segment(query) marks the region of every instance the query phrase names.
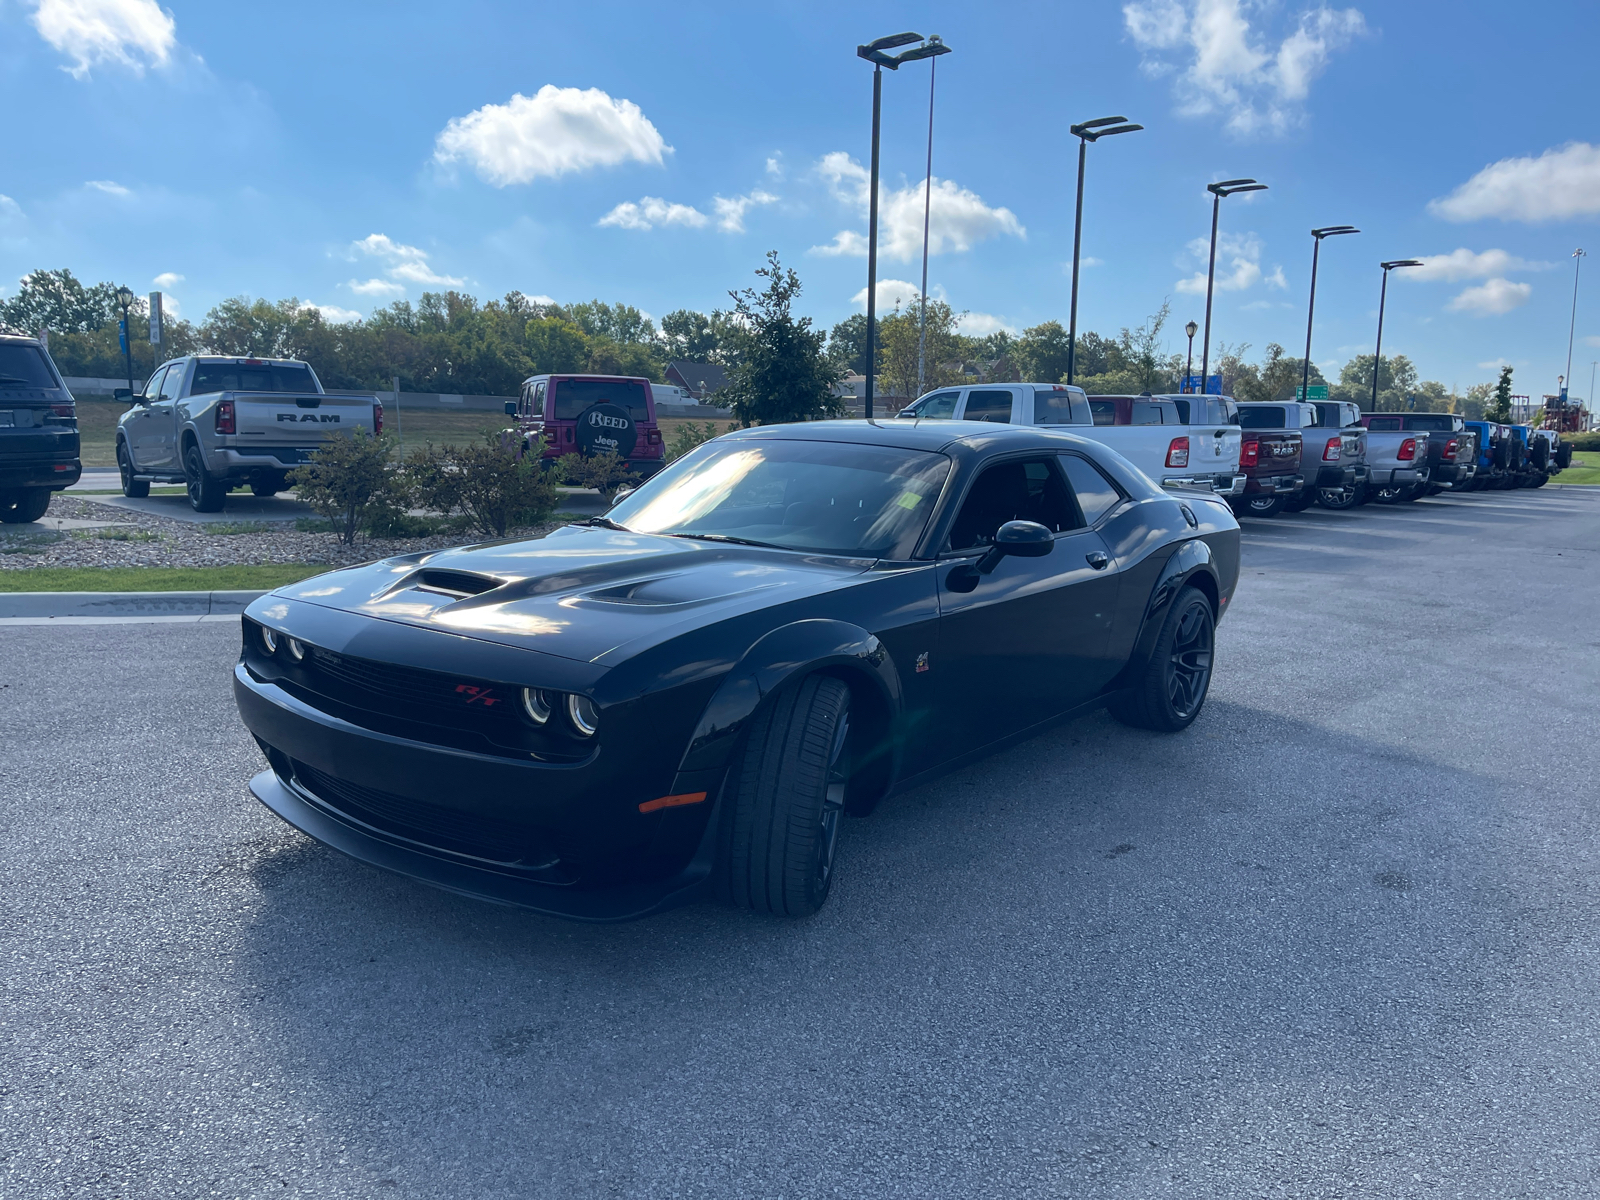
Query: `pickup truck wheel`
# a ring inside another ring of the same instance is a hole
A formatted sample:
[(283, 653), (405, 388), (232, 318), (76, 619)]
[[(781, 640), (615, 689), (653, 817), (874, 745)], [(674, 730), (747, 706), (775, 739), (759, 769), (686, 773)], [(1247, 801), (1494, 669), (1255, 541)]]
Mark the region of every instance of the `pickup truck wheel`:
[(1318, 505), (1331, 510), (1340, 511), (1355, 507), (1361, 494), (1354, 486), (1347, 488), (1320, 488), (1317, 498)]
[(32, 523), (43, 517), (49, 506), (51, 494), (48, 488), (26, 488), (8, 493), (0, 493), (0, 522), (11, 524)]
[(1236, 514), (1257, 517), (1271, 517), (1276, 515), (1282, 510), (1284, 502), (1280, 496), (1249, 495), (1234, 503)]
[(1187, 727), (1198, 715), (1208, 694), (1214, 650), (1214, 617), (1208, 600), (1197, 588), (1183, 588), (1166, 617), (1147, 666), (1132, 688), (1113, 699), (1109, 708), (1115, 718), (1129, 726), (1173, 733)]
[(1389, 505), (1399, 503), (1410, 490), (1409, 486), (1383, 486), (1376, 489), (1372, 497), (1377, 503)]
[(819, 910), (829, 894), (848, 781), (849, 689), (840, 679), (813, 674), (780, 694), (755, 717), (743, 752), (730, 768), (722, 799), (714, 880), (717, 897), (727, 903), (783, 916), (806, 916)]
[(129, 498), (143, 498), (149, 496), (150, 486), (149, 481), (138, 481), (134, 479), (133, 467), (129, 458), (126, 443), (119, 440), (116, 446), (116, 455), (123, 494)]
[(1306, 489), (1294, 497), (1287, 499), (1283, 502), (1283, 511), (1293, 513), (1303, 512), (1315, 502), (1315, 496), (1311, 490)]
[(188, 498), (192, 508), (198, 512), (220, 512), (224, 507), (227, 491), (226, 484), (208, 475), (199, 447), (191, 443), (185, 452), (183, 461)]

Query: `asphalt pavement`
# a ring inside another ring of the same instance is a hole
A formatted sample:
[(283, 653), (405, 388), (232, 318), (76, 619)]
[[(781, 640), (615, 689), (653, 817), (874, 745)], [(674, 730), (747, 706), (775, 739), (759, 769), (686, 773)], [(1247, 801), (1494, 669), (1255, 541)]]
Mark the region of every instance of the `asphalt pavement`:
[(1600, 857), (1594, 761), (1600, 646), (1600, 494), (1545, 488), (1247, 522), (1244, 577), (1219, 639), (1216, 681), (1202, 719), (1176, 737), (1137, 732), (1093, 714), (899, 798), (846, 828), (835, 895), (817, 918), (787, 923), (702, 904), (622, 927), (577, 926), (458, 898), (346, 860), (280, 824), (245, 791), (262, 760), (235, 716), (228, 682), (238, 631), (225, 622), (0, 629), (0, 1194), (9, 1197), (855, 1197), (1592, 1196), (1600, 1191)]

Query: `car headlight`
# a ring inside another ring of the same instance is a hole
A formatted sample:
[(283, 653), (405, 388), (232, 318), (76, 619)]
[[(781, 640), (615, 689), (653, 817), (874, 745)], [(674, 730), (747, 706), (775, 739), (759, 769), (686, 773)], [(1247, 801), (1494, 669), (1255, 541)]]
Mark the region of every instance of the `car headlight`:
[(269, 655), (275, 655), (279, 644), (277, 632), (263, 625), (260, 629), (260, 635), (262, 643)]
[(598, 712), (592, 700), (586, 696), (575, 694), (568, 694), (566, 701), (566, 709), (567, 717), (574, 730), (582, 737), (592, 737), (598, 730)]
[(298, 663), (304, 660), (306, 652), (306, 646), (296, 638), (288, 637), (285, 644), (288, 655), (291, 660)]
[(521, 693), (523, 709), (530, 720), (539, 725), (544, 725), (551, 715), (552, 707), (547, 693), (540, 689), (532, 688), (523, 688)]

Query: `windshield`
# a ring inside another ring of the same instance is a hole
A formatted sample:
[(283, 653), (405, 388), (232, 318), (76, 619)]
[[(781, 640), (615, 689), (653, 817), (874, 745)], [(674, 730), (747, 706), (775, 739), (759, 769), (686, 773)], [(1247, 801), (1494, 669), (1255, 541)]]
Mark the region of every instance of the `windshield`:
[(1254, 429), (1279, 429), (1286, 428), (1286, 412), (1283, 407), (1272, 405), (1262, 406), (1241, 406), (1239, 412), (1239, 423), (1243, 428)]
[(195, 396), (224, 391), (273, 392), (316, 394), (319, 390), (309, 368), (304, 364), (251, 363), (242, 361), (226, 362), (212, 362), (198, 361), (189, 394)]
[(626, 410), (636, 423), (650, 420), (644, 385), (636, 381), (621, 381), (590, 379), (560, 379), (553, 383), (555, 397), (554, 420), (575, 420), (590, 408), (599, 403), (610, 403)]
[(39, 347), (27, 344), (7, 343), (0, 345), (0, 387), (53, 389), (59, 386)]
[(948, 390), (924, 396), (900, 411), (896, 416), (905, 418), (938, 419), (952, 419), (961, 392), (955, 390)]
[(943, 454), (833, 442), (772, 439), (708, 444), (676, 461), (607, 514), (612, 522), (635, 532), (748, 540), (792, 550), (873, 558), (908, 558), (926, 525), (951, 464)]

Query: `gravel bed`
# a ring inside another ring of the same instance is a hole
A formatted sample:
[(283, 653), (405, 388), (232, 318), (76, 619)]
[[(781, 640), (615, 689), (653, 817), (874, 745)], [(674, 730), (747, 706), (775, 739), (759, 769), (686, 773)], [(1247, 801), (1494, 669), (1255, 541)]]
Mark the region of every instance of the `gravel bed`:
[[(361, 535), (348, 547), (334, 533), (298, 531), (292, 523), (242, 523), (204, 525), (127, 511), (55, 493), (46, 516), (111, 523), (107, 528), (58, 531), (41, 529), (36, 526), (0, 526), (0, 571), (47, 567), (196, 567), (302, 563), (335, 566), (350, 565), (421, 550), (443, 549), (480, 540), (472, 534), (447, 534), (417, 538), (375, 539)], [(539, 537), (567, 522), (554, 519), (537, 526), (512, 531), (515, 537)]]

